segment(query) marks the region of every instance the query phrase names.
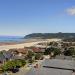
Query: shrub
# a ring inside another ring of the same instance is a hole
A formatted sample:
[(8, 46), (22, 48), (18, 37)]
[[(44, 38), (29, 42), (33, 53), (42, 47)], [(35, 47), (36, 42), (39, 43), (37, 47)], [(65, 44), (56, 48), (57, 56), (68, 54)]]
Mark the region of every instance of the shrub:
[(44, 56), (40, 53), (37, 53), (35, 56), (35, 60), (38, 60), (42, 58)]
[(71, 56), (75, 55), (75, 49), (71, 47), (72, 48), (67, 49), (69, 50), (64, 51), (64, 55), (67, 56)]
[(54, 56), (59, 55), (61, 52), (59, 48), (51, 47), (52, 48), (48, 48), (45, 50), (45, 54), (48, 55), (52, 53), (53, 51), (54, 55)]
[(19, 68), (25, 65), (26, 64), (25, 60), (11, 60), (13, 61), (9, 61), (5, 63), (2, 67), (3, 71), (11, 71), (13, 69), (18, 67)]

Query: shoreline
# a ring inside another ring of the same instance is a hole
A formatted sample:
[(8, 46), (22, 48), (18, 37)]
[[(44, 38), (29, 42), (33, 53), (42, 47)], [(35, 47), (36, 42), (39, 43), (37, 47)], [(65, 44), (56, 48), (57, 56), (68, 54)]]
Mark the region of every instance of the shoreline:
[(20, 48), (28, 47), (36, 45), (36, 44), (46, 42), (46, 43), (54, 41), (60, 41), (60, 39), (47, 39), (43, 40), (30, 40), (32, 41), (29, 40), (25, 42), (18, 43), (16, 44), (17, 43), (11, 44), (6, 44), (0, 45), (0, 51), (4, 50), (8, 51), (9, 49)]

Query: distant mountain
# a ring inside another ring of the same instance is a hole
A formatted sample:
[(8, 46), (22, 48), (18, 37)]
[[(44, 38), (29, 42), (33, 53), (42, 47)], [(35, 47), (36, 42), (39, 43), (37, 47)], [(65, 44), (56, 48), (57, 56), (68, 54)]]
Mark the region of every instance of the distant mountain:
[(63, 33), (59, 32), (61, 33), (33, 33), (25, 36), (24, 38), (27, 39), (34, 38), (36, 38), (40, 39), (38, 38), (44, 39), (55, 38), (59, 38), (63, 39), (66, 38), (64, 39), (69, 38), (75, 38), (75, 33)]

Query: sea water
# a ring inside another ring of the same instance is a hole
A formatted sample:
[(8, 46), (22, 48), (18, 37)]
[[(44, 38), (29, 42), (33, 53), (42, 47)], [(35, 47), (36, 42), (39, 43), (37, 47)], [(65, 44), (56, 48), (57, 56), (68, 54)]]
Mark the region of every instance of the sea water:
[(26, 39), (24, 39), (23, 36), (0, 36), (0, 42), (22, 42)]

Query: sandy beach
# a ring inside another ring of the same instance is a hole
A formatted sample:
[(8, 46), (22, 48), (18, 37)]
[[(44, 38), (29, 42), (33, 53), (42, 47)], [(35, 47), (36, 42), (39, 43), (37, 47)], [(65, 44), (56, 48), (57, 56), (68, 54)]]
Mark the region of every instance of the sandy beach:
[(4, 45), (0, 45), (0, 51), (4, 50), (8, 51), (10, 49), (17, 48), (21, 48), (33, 46), (39, 43), (46, 42), (56, 41), (60, 41), (60, 39), (47, 39), (43, 40), (35, 41), (23, 43), (19, 44), (21, 43), (17, 44), (12, 44), (8, 45), (10, 44), (5, 45), (4, 43)]

